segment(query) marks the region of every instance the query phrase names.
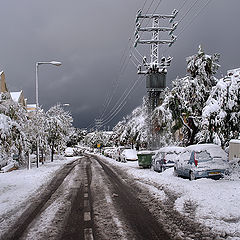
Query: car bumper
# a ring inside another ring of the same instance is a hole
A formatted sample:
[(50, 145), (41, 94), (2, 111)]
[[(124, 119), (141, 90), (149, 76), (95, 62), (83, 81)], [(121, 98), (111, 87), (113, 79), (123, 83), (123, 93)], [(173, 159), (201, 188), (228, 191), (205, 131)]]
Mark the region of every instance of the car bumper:
[(219, 169), (214, 169), (214, 170), (198, 171), (194, 172), (196, 178), (218, 178), (223, 176), (225, 172), (225, 170)]

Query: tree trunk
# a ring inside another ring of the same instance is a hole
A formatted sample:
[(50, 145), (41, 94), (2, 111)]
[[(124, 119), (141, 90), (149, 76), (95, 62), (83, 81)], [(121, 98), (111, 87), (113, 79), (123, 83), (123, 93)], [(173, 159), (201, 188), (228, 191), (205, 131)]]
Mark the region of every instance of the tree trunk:
[(189, 117), (188, 120), (189, 124), (188, 124), (191, 129), (192, 129), (191, 135), (189, 137), (188, 145), (190, 145), (194, 144), (194, 140), (196, 135), (198, 131), (198, 127), (195, 125), (194, 120), (194, 119)]
[(51, 162), (53, 162), (54, 148), (54, 143), (52, 143), (51, 150)]
[(36, 145), (36, 157), (37, 169), (39, 166), (39, 145), (37, 140)]

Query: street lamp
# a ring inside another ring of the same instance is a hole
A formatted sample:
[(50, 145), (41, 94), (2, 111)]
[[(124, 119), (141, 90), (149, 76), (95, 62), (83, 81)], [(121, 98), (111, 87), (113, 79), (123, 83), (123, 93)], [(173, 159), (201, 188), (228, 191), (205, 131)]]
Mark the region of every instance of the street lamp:
[[(38, 69), (39, 65), (45, 64), (49, 64), (57, 66), (60, 66), (61, 64), (61, 62), (56, 61), (53, 61), (49, 62), (37, 62), (36, 65), (36, 111), (38, 111), (39, 103), (38, 88)], [(38, 138), (36, 143), (37, 149), (37, 168), (39, 165), (39, 142)]]
[(40, 107), (39, 106), (39, 102), (38, 91), (38, 66), (44, 64), (49, 64), (57, 66), (59, 66), (63, 63), (56, 61), (52, 61), (50, 62), (37, 62), (36, 65), (36, 108)]
[(60, 104), (60, 106), (66, 107), (71, 105), (68, 103), (63, 103), (65, 104)]

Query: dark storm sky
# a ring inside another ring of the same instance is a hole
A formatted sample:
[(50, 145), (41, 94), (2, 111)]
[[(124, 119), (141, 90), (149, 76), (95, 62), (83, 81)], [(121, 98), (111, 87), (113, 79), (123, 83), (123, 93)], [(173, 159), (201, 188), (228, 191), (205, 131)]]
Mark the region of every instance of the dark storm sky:
[[(120, 65), (124, 50), (128, 44), (128, 39), (132, 36), (134, 31), (135, 17), (137, 10), (142, 7), (145, 0), (43, 0), (39, 1), (27, 0), (0, 0), (0, 70), (5, 72), (7, 84), (10, 91), (18, 91), (22, 89), (29, 103), (35, 103), (35, 63), (39, 61), (47, 61), (56, 60), (62, 62), (62, 67), (47, 65), (39, 66), (39, 101), (45, 110), (57, 103), (69, 103), (71, 107), (65, 107), (73, 114), (75, 127), (87, 127), (102, 111), (106, 96), (114, 91), (114, 82), (118, 79), (120, 80), (106, 115), (126, 89), (138, 78), (135, 67), (130, 61), (119, 76)], [(212, 0), (183, 33), (167, 53), (174, 58), (168, 73), (168, 83), (177, 76), (184, 76), (186, 67), (185, 58), (196, 53), (200, 43), (207, 54), (212, 54), (216, 52), (221, 53), (221, 67), (219, 75), (225, 74), (228, 69), (240, 67), (239, 54), (239, 46), (240, 32), (239, 27), (240, 17), (239, 13), (240, 5), (240, 0)], [(127, 99), (127, 104), (108, 125), (114, 125), (124, 116), (129, 113), (137, 106), (141, 104), (142, 98), (146, 92), (145, 81), (141, 81)], [(156, 13), (170, 14), (174, 8), (179, 8), (186, 0), (162, 0)], [(182, 21), (175, 32), (177, 36), (185, 25), (189, 23), (198, 11), (209, 0), (199, 0), (196, 5)], [(180, 19), (196, 0), (188, 0), (179, 14), (176, 20)], [(149, 11), (150, 14), (158, 4), (159, 0), (155, 0)], [(152, 0), (147, 0), (143, 13), (147, 10)], [(143, 53), (143, 47), (138, 50)], [(141, 60), (135, 51), (134, 53)]]

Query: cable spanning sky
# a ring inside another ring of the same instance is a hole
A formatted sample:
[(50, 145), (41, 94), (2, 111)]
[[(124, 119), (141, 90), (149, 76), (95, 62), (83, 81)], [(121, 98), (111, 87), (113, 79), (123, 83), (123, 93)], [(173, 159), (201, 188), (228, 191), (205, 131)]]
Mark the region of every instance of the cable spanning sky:
[[(0, 70), (5, 72), (7, 85), (10, 91), (18, 91), (22, 90), (29, 103), (35, 103), (35, 63), (41, 61), (50, 61), (54, 60), (62, 62), (62, 66), (43, 65), (39, 66), (39, 101), (45, 110), (58, 103), (69, 103), (70, 107), (64, 107), (72, 113), (75, 127), (86, 127), (92, 124), (95, 118), (102, 116), (106, 119), (107, 125), (113, 126), (142, 102), (142, 98), (146, 93), (145, 83), (144, 79), (138, 80), (137, 70), (132, 60), (137, 64), (143, 56), (149, 54), (149, 49), (145, 47), (140, 47), (135, 50), (131, 48), (134, 34), (136, 12), (143, 7), (143, 12), (169, 14), (176, 8), (180, 10), (176, 20), (180, 22), (174, 34), (180, 37), (171, 48), (162, 47), (160, 54), (173, 57), (172, 64), (168, 71), (167, 81), (170, 87), (172, 79), (186, 75), (186, 57), (196, 53), (200, 44), (207, 54), (220, 53), (221, 57), (220, 62), (221, 66), (218, 76), (225, 75), (227, 70), (240, 67), (239, 56), (239, 46), (240, 32), (238, 27), (239, 19), (240, 0), (234, 0), (123, 0), (119, 1), (105, 0), (92, 0), (86, 1), (72, 0), (68, 1), (60, 0), (42, 1), (20, 0), (0, 0), (1, 5), (0, 24), (1, 37), (0, 42)], [(130, 61), (129, 55), (133, 53)]]

